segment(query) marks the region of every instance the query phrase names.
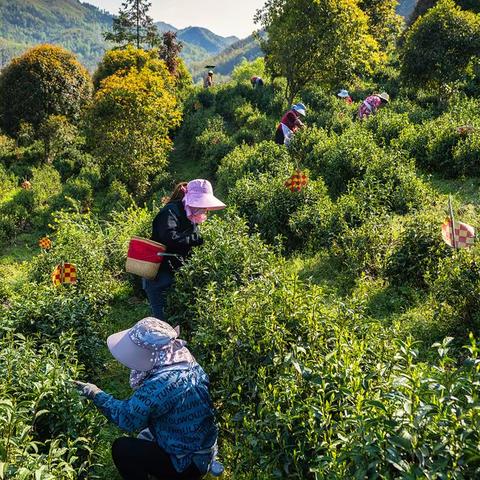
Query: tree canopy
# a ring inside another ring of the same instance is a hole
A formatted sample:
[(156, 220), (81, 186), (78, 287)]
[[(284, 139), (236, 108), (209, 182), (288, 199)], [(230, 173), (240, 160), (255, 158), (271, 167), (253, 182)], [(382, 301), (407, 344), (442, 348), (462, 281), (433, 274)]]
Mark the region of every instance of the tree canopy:
[(287, 81), (286, 98), (290, 102), (301, 89), (314, 82), (330, 86), (337, 85), (349, 80), (355, 75), (369, 73), (377, 63), (383, 59), (378, 43), (369, 31), (368, 17), (360, 8), (356, 0), (268, 0), (263, 8), (257, 12), (256, 19), (268, 33), (267, 38), (262, 41), (262, 47), (265, 52), (266, 69), (274, 76), (284, 76)]
[(63, 115), (71, 121), (78, 120), (82, 108), (91, 96), (92, 86), (89, 73), (77, 60), (73, 54), (62, 48), (51, 45), (40, 45), (29, 50), (21, 56), (14, 59), (2, 72), (0, 76), (0, 108), (1, 122), (6, 132), (12, 135), (16, 134), (21, 122), (28, 122), (36, 128), (50, 115)]
[(144, 45), (155, 47), (160, 43), (160, 37), (157, 29), (148, 13), (152, 3), (145, 0), (123, 0), (118, 16), (113, 19), (112, 32), (106, 32), (104, 35), (105, 40), (118, 44), (122, 47), (133, 44), (138, 48)]
[(436, 88), (459, 81), (463, 78), (470, 63), (480, 52), (480, 16), (471, 12), (462, 10), (453, 0), (441, 0), (436, 6), (428, 10), (422, 17), (418, 19), (408, 32), (402, 54), (402, 77), (407, 84), (418, 87), (429, 86)]
[(87, 138), (92, 149), (99, 159), (106, 174), (123, 182), (133, 191), (141, 195), (147, 189), (150, 176), (158, 172), (166, 163), (166, 156), (171, 147), (169, 132), (180, 124), (181, 114), (172, 84), (174, 80), (162, 62), (163, 68), (153, 71), (146, 67), (139, 70), (133, 68), (125, 72), (121, 71), (109, 76), (102, 82), (101, 87), (96, 93), (87, 117)]

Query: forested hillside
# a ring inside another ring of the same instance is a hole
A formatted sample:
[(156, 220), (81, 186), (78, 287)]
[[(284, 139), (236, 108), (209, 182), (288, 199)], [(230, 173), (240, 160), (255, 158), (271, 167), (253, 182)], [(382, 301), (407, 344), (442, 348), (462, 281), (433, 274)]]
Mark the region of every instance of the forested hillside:
[[(148, 475), (161, 468), (208, 473), (216, 447), (226, 480), (474, 480), (480, 478), (480, 119), (480, 14), (459, 8), (453, 0), (440, 0), (403, 32), (398, 26), (395, 0), (273, 0), (258, 14), (259, 26), (269, 34), (261, 39), (268, 56), (236, 66), (228, 83), (196, 88), (173, 50), (161, 61), (156, 52), (130, 47), (106, 51), (93, 77), (73, 53), (54, 45), (35, 46), (16, 58), (0, 71), (0, 372), (0, 480), (119, 480), (118, 443), (127, 442), (138, 448), (125, 451), (129, 467)], [(180, 338), (146, 333), (137, 349), (146, 350), (146, 366), (114, 360), (105, 339), (152, 314), (151, 305), (157, 300), (141, 277), (127, 272), (126, 263), (131, 237), (152, 238), (152, 222), (167, 204), (167, 254), (187, 241), (195, 243), (171, 274), (175, 281), (162, 290), (167, 300), (163, 320), (180, 328)], [(173, 416), (191, 392), (201, 392), (194, 403), (214, 412), (219, 433), (202, 437), (202, 450), (180, 440), (179, 422), (193, 435), (205, 432), (192, 423), (206, 414)], [(192, 179), (207, 179), (227, 209), (211, 211), (212, 204), (186, 203)], [(275, 76), (252, 86), (250, 78), (266, 68)], [(150, 428), (155, 444), (136, 438), (145, 427)], [(170, 355), (188, 347), (194, 358)], [(161, 372), (181, 379), (167, 386)], [(153, 450), (152, 466), (143, 460)]]
[[(103, 39), (103, 33), (111, 28), (112, 20), (112, 15), (86, 3), (82, 3), (78, 0), (61, 0), (53, 2), (46, 0), (19, 0), (12, 2), (5, 0), (0, 1), (0, 66), (6, 63), (9, 58), (23, 51), (29, 46), (41, 43), (50, 43), (60, 45), (76, 53), (80, 61), (92, 71), (95, 67), (105, 51), (109, 47)], [(188, 63), (204, 59), (213, 54), (217, 54), (232, 43), (239, 40), (235, 37), (222, 37), (205, 28), (197, 27), (190, 27), (179, 30), (172, 26), (163, 22), (157, 22), (160, 32), (168, 30), (176, 31), (180, 40), (184, 43), (184, 50), (182, 55)]]
[(87, 67), (93, 68), (105, 50), (106, 44), (103, 40), (102, 33), (110, 28), (111, 22), (111, 15), (88, 4), (84, 4), (77, 0), (60, 0), (53, 2), (46, 0), (20, 0), (13, 2), (6, 0), (0, 0), (0, 40), (7, 55), (12, 49), (3, 41), (15, 42), (19, 48), (41, 43), (51, 43), (61, 45), (75, 52)]
[(201, 62), (193, 63), (190, 67), (194, 81), (198, 81), (205, 73), (204, 65), (216, 65), (215, 73), (224, 76), (229, 76), (235, 67), (244, 59), (251, 61), (263, 55), (259, 42), (255, 36), (251, 35), (245, 39), (237, 41), (216, 55), (208, 57), (207, 59)]

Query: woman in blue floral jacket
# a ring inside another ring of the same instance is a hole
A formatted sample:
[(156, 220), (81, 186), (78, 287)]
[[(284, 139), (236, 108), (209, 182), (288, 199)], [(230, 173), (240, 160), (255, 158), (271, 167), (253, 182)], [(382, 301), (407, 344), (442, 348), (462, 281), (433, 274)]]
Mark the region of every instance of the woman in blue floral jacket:
[(123, 479), (132, 480), (147, 480), (151, 474), (160, 479), (199, 479), (208, 472), (215, 473), (222, 470), (221, 465), (215, 461), (217, 436), (217, 428), (214, 421), (214, 412), (208, 389), (210, 380), (186, 347), (186, 343), (178, 338), (178, 330), (158, 319), (150, 317), (138, 322), (130, 329), (111, 335), (106, 341), (113, 356), (121, 363), (131, 369), (130, 383), (135, 393), (127, 400), (117, 400), (93, 384), (76, 382), (81, 394), (91, 399), (104, 415), (122, 429), (130, 433), (141, 432), (137, 438), (123, 437), (116, 440), (112, 447), (112, 458)]

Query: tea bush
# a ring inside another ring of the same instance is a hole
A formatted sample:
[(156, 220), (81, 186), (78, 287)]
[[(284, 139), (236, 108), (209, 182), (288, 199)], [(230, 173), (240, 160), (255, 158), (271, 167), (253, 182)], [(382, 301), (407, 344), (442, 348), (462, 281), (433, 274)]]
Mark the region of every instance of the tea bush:
[[(226, 450), (230, 452), (233, 478), (263, 479), (309, 479), (314, 471), (317, 478), (396, 478), (401, 475), (445, 475), (453, 470), (459, 478), (474, 478), (478, 468), (473, 456), (479, 437), (477, 405), (479, 401), (476, 393), (478, 346), (472, 341), (468, 362), (461, 368), (452, 372), (453, 364), (447, 341), (437, 346), (439, 354), (432, 366), (419, 362), (412, 342), (392, 341), (396, 332), (366, 318), (357, 306), (327, 301), (320, 287), (304, 285), (288, 272), (277, 272), (245, 285), (241, 290), (219, 299), (211, 288), (205, 296), (197, 297), (197, 310), (203, 314), (191, 347), (199, 359), (210, 366), (213, 396), (222, 406), (220, 417)], [(463, 440), (452, 445), (447, 441), (452, 435)], [(457, 422), (457, 415), (461, 410), (464, 422)]]
[(18, 479), (35, 478), (40, 480), (61, 479), (68, 480), (88, 475), (89, 469), (95, 462), (95, 453), (96, 439), (103, 422), (98, 414), (90, 407), (85, 406), (72, 384), (72, 380), (82, 375), (75, 357), (74, 339), (64, 334), (58, 341), (53, 341), (47, 344), (38, 345), (39, 338), (26, 338), (20, 335), (7, 334), (0, 338), (0, 367), (3, 373), (0, 389), (1, 400), (0, 405), (0, 460), (2, 467), (2, 475), (10, 479)]
[(283, 146), (276, 145), (273, 141), (259, 143), (253, 146), (241, 145), (237, 147), (229, 154), (223, 158), (217, 172), (218, 187), (222, 192), (226, 193), (235, 186), (236, 181), (246, 176), (253, 178), (258, 175), (264, 173), (269, 173), (273, 175), (283, 175), (286, 179), (293, 172), (294, 168), (287, 151)]
[(441, 218), (437, 212), (423, 212), (407, 219), (393, 251), (388, 258), (385, 273), (392, 283), (399, 285), (410, 284), (420, 288), (426, 288), (426, 274), (432, 278), (436, 278), (439, 266), (450, 253), (449, 248), (442, 240), (440, 234), (440, 228)]
[[(454, 103), (449, 107), (449, 111), (434, 119), (429, 120), (420, 125), (406, 127), (392, 144), (394, 147), (406, 150), (411, 156), (417, 160), (419, 166), (427, 170), (437, 172), (448, 178), (453, 178), (471, 173), (476, 168), (477, 156), (475, 148), (476, 135), (462, 134), (459, 128), (466, 125), (475, 128), (480, 127), (480, 118), (478, 114), (478, 103), (474, 101)], [(473, 147), (473, 153), (467, 153), (469, 147)]]
[(207, 129), (209, 124), (214, 125), (221, 125), (221, 130), (224, 131), (223, 119), (211, 110), (200, 109), (186, 117), (184, 122), (183, 122), (179, 132), (179, 136), (182, 147), (187, 153), (196, 159), (201, 152), (197, 144), (197, 138)]
[(198, 298), (211, 298), (213, 303), (214, 299), (206, 291), (211, 288), (215, 295), (223, 295), (227, 292), (235, 290), (268, 272), (281, 262), (272, 248), (264, 244), (258, 235), (249, 235), (245, 221), (232, 212), (228, 212), (226, 216), (221, 218), (215, 216), (202, 226), (202, 232), (205, 242), (202, 246), (194, 249), (192, 254), (185, 266), (180, 269), (176, 276), (176, 287), (169, 298), (169, 322), (174, 323), (178, 320), (185, 324), (196, 326), (203, 316), (202, 312), (195, 307)]
[(245, 177), (236, 182), (235, 187), (231, 190), (228, 198), (229, 202), (237, 206), (238, 210), (248, 221), (251, 228), (257, 228), (267, 243), (273, 244), (278, 243), (278, 236), (288, 251), (304, 247), (307, 241), (298, 225), (294, 229), (290, 224), (290, 218), (300, 209), (305, 209), (309, 206), (321, 209), (330, 203), (327, 190), (322, 180), (311, 181), (301, 192), (292, 192), (285, 187), (286, 178), (282, 176), (272, 176), (268, 174), (261, 174), (254, 176)]
[(375, 215), (360, 226), (356, 228), (347, 227), (341, 235), (337, 235), (331, 249), (333, 254), (340, 260), (352, 277), (357, 277), (362, 273), (372, 276), (380, 276), (384, 273), (385, 263), (393, 247), (395, 240), (396, 226), (389, 215), (379, 216)]
[(60, 173), (51, 165), (44, 165), (44, 166), (32, 169), (32, 187), (34, 207), (38, 212), (48, 206), (51, 199), (60, 193), (62, 188)]
[(368, 168), (372, 168), (376, 165), (383, 165), (387, 161), (384, 152), (375, 142), (373, 135), (359, 127), (355, 127), (346, 131), (340, 136), (336, 137), (333, 143), (324, 152), (322, 158), (317, 159), (317, 169), (312, 169), (312, 173), (323, 177), (327, 185), (332, 196), (335, 198), (346, 192), (349, 182), (355, 178), (362, 178), (366, 172)]
[(233, 144), (231, 139), (225, 130), (224, 123), (221, 117), (216, 116), (209, 119), (205, 128), (200, 135), (195, 138), (194, 147), (192, 153), (205, 168), (212, 176), (215, 172), (221, 159), (233, 149)]
[(254, 107), (249, 102), (236, 108), (234, 116), (237, 130), (234, 136), (236, 144), (239, 144), (243, 142), (252, 145), (261, 141), (273, 138), (273, 133), (277, 125), (277, 122), (268, 118), (266, 114)]
[(45, 285), (25, 284), (9, 298), (8, 302), (0, 307), (0, 311), (3, 320), (2, 329), (11, 329), (16, 332), (29, 336), (37, 333), (41, 334), (42, 340), (45, 344), (53, 342), (61, 334), (65, 332), (74, 332), (76, 337), (77, 358), (88, 370), (90, 374), (96, 373), (101, 366), (101, 360), (98, 355), (99, 349), (103, 343), (101, 339), (105, 328), (105, 316), (107, 309), (106, 301), (110, 299), (103, 293), (92, 290), (88, 293), (82, 293), (75, 286), (57, 287)]
[(366, 128), (372, 131), (378, 144), (382, 146), (387, 146), (391, 144), (392, 140), (398, 138), (402, 131), (410, 125), (408, 113), (397, 113), (387, 109), (385, 109), (380, 111), (375, 115), (370, 116), (365, 123)]
[(331, 92), (327, 92), (321, 88), (317, 87), (312, 87), (301, 92), (302, 101), (306, 104), (308, 109), (306, 120), (307, 124), (334, 131), (337, 133), (341, 133), (353, 125), (356, 115), (358, 105), (354, 104), (350, 105), (337, 97), (336, 93)]
[(32, 190), (14, 190), (10, 192), (11, 198), (7, 201), (0, 205), (0, 243), (5, 244), (10, 243), (20, 234), (27, 231), (31, 228), (33, 219), (32, 214), (34, 207), (34, 198)]
[(3, 187), (0, 191), (0, 202), (17, 186), (17, 181), (16, 177), (12, 173), (8, 171), (2, 163), (0, 163), (0, 185)]
[(439, 320), (444, 321), (449, 319), (455, 323), (457, 334), (464, 336), (467, 331), (478, 331), (480, 324), (479, 296), (480, 292), (480, 264), (479, 249), (477, 245), (472, 249), (456, 251), (437, 265), (436, 275), (429, 275), (427, 280), (433, 294), (439, 306), (440, 313)]
[(476, 176), (480, 168), (480, 133), (477, 132), (467, 135), (464, 141), (460, 142), (453, 148), (452, 155), (453, 164), (455, 168), (461, 175), (472, 176)]
[(388, 152), (378, 163), (368, 166), (361, 180), (353, 179), (349, 186), (349, 192), (356, 197), (358, 202), (370, 204), (370, 208), (377, 210), (383, 208), (399, 214), (405, 214), (413, 210), (418, 210), (428, 205), (434, 197), (432, 190), (417, 174), (413, 161), (400, 155)]
[(327, 151), (332, 148), (336, 141), (336, 135), (330, 136), (326, 130), (313, 126), (299, 131), (295, 135), (289, 149), (290, 154), (293, 160), (299, 164), (302, 168), (308, 168), (314, 176), (321, 175), (321, 166), (323, 163), (323, 158)]

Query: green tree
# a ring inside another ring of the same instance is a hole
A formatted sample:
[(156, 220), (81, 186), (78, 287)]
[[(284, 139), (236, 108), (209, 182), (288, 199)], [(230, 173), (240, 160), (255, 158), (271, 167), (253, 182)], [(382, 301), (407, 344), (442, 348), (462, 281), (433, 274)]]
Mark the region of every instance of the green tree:
[(367, 14), (371, 33), (377, 40), (384, 50), (390, 50), (395, 47), (395, 43), (400, 34), (402, 25), (402, 18), (395, 12), (398, 4), (398, 0), (360, 0), (359, 5), (362, 10)]
[(313, 83), (319, 83), (332, 87), (343, 84), (356, 75), (370, 73), (375, 65), (383, 59), (378, 43), (369, 32), (368, 17), (359, 7), (357, 0), (268, 0), (263, 8), (257, 12), (255, 19), (267, 32), (267, 37), (260, 42), (266, 55), (265, 59), (267, 69), (272, 76), (283, 76), (287, 79), (286, 98), (290, 102), (301, 89)]
[(67, 147), (74, 144), (78, 138), (78, 131), (76, 127), (69, 123), (66, 117), (62, 115), (51, 115), (42, 121), (38, 129), (38, 137), (42, 140), (44, 148), (44, 161), (51, 164), (59, 154)]
[[(416, 4), (415, 8), (408, 20), (408, 24), (411, 25), (422, 15), (424, 15), (429, 9), (434, 7), (438, 2), (440, 0), (418, 0)], [(463, 9), (466, 10), (470, 10), (476, 13), (480, 13), (480, 1), (476, 0), (456, 0), (455, 3)]]
[(108, 77), (121, 71), (127, 73), (130, 69), (135, 68), (139, 71), (146, 67), (153, 71), (163, 71), (165, 65), (159, 60), (157, 50), (146, 51), (142, 49), (137, 49), (132, 45), (128, 45), (124, 50), (113, 49), (106, 52), (102, 60), (99, 64), (93, 76), (94, 85), (97, 90), (100, 87), (101, 81)]
[(31, 123), (35, 129), (50, 115), (63, 115), (73, 122), (79, 119), (82, 108), (91, 97), (92, 87), (90, 75), (84, 67), (78, 62), (73, 54), (59, 47), (50, 45), (40, 45), (29, 50), (21, 56), (16, 58), (0, 73), (0, 118), (4, 130), (11, 135), (17, 135), (19, 126), (22, 121)]
[(265, 62), (263, 57), (259, 57), (252, 61), (249, 61), (245, 58), (235, 67), (232, 73), (232, 77), (235, 81), (239, 82), (243, 82), (248, 81), (254, 76), (258, 76), (263, 77), (265, 73)]
[(131, 192), (141, 195), (147, 191), (150, 176), (158, 172), (166, 165), (167, 155), (172, 143), (169, 137), (170, 130), (180, 125), (181, 115), (172, 84), (174, 80), (164, 65), (162, 70), (154, 72), (146, 67), (140, 70), (130, 69), (127, 73), (121, 72), (109, 76), (102, 82), (101, 87), (96, 93), (87, 117), (87, 140), (90, 147), (99, 160), (104, 171), (111, 178), (116, 178), (127, 184)]
[(453, 0), (441, 0), (435, 7), (428, 10), (411, 28), (407, 34), (402, 54), (402, 62), (401, 75), (406, 84), (416, 87), (422, 87), (429, 86), (441, 91), (448, 85), (463, 79), (469, 65), (474, 58), (479, 56), (480, 48), (480, 15), (460, 9)]
[(135, 44), (138, 50), (142, 45), (147, 45), (152, 48), (159, 45), (161, 41), (157, 29), (148, 13), (152, 3), (145, 0), (124, 0), (120, 9), (118, 17), (114, 18), (112, 27), (113, 31), (104, 33), (105, 40), (118, 44), (123, 48), (131, 44)]

